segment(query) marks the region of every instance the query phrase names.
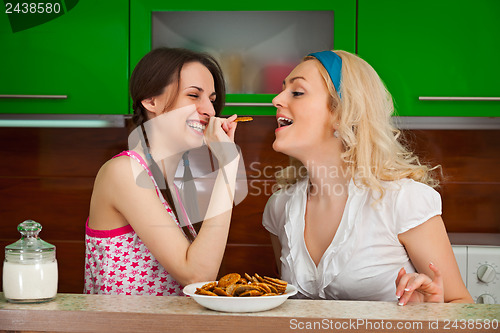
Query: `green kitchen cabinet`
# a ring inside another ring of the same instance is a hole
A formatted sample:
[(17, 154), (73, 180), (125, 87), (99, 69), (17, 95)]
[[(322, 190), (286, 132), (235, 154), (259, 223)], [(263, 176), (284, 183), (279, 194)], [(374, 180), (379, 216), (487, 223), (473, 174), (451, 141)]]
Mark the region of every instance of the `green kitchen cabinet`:
[(301, 2), (256, 0), (247, 2), (231, 1), (209, 2), (198, 0), (186, 2), (168, 2), (160, 0), (130, 0), (130, 72), (145, 54), (155, 47), (183, 47), (212, 54), (221, 64), (227, 83), (227, 103), (223, 113), (230, 114), (273, 115), (277, 111), (271, 104), (272, 99), (281, 89), (282, 82), (286, 75), (297, 65), (301, 58), (311, 52), (334, 48), (355, 52), (356, 14), (356, 0), (328, 0)]
[[(17, 1), (4, 1), (5, 8), (0, 14), (0, 41), (2, 48), (0, 55), (0, 113), (5, 114), (128, 114), (128, 36), (129, 12), (128, 3), (118, 0), (99, 1), (95, 0), (58, 0), (56, 1), (23, 1), (16, 8)], [(28, 4), (24, 13), (22, 8), (24, 3)]]
[[(358, 54), (375, 68), (392, 94), (395, 102), (397, 116), (446, 116), (469, 117), (500, 117), (500, 22), (500, 0), (410, 0), (406, 1), (394, 0), (359, 0), (358, 33)], [(446, 100), (426, 100), (426, 97), (444, 98)], [(490, 100), (478, 100), (477, 97), (486, 97)], [(471, 96), (473, 100), (460, 100)]]

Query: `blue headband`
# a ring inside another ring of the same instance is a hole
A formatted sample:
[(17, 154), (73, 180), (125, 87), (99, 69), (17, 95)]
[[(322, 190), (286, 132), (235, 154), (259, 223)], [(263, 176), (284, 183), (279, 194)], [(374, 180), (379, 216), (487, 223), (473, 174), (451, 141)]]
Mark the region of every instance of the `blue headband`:
[(339, 97), (341, 99), (340, 87), (341, 77), (342, 59), (335, 52), (331, 51), (323, 51), (309, 54), (308, 56), (312, 56), (319, 60), (324, 67), (327, 71), (331, 79)]

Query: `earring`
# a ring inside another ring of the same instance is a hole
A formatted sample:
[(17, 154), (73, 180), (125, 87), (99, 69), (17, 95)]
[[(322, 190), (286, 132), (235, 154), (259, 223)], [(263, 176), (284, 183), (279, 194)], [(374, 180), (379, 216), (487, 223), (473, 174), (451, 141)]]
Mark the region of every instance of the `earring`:
[[(333, 134), (335, 138), (339, 138), (340, 134), (339, 134), (338, 130), (335, 130)], [(336, 123), (336, 126), (339, 126), (339, 123)]]

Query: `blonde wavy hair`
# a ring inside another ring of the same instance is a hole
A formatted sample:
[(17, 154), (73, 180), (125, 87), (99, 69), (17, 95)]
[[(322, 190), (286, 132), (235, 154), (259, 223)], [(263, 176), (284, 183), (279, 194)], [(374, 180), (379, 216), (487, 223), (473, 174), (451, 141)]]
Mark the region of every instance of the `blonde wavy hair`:
[[(385, 192), (381, 182), (409, 178), (433, 187), (438, 187), (438, 181), (433, 175), (438, 166), (433, 168), (421, 164), (418, 157), (407, 148), (399, 130), (392, 123), (391, 117), (394, 111), (394, 106), (392, 97), (376, 72), (367, 62), (355, 55), (345, 51), (333, 51), (342, 58), (341, 92), (342, 99), (339, 98), (329, 75), (325, 68), (315, 57), (307, 56), (302, 61), (314, 61), (318, 68), (324, 80), (330, 95), (329, 104), (331, 112), (336, 114), (339, 134), (344, 146), (344, 151), (341, 156), (351, 175), (355, 175), (354, 180), (380, 193), (381, 199)], [(307, 172), (301, 162), (290, 156), (290, 165), (275, 174), (278, 188), (286, 187), (307, 176)]]

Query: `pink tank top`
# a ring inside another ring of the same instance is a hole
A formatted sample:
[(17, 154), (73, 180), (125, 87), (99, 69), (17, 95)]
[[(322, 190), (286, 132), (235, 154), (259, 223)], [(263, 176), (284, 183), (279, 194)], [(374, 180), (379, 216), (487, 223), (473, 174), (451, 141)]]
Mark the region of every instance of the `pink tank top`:
[[(182, 295), (182, 287), (161, 265), (154, 257), (137, 235), (130, 225), (110, 230), (96, 230), (89, 228), (87, 218), (85, 241), (86, 250), (85, 259), (85, 276), (84, 293), (92, 294), (154, 295), (159, 296)], [(126, 155), (138, 162), (147, 172), (153, 182), (157, 194), (166, 210), (181, 228), (175, 215), (162, 195), (158, 186), (149, 168), (140, 155), (133, 151), (125, 151), (113, 157)], [(196, 238), (196, 232), (190, 223), (188, 227), (191, 234)], [(182, 206), (181, 210), (184, 215), (185, 211)], [(178, 191), (177, 196), (180, 202)]]

